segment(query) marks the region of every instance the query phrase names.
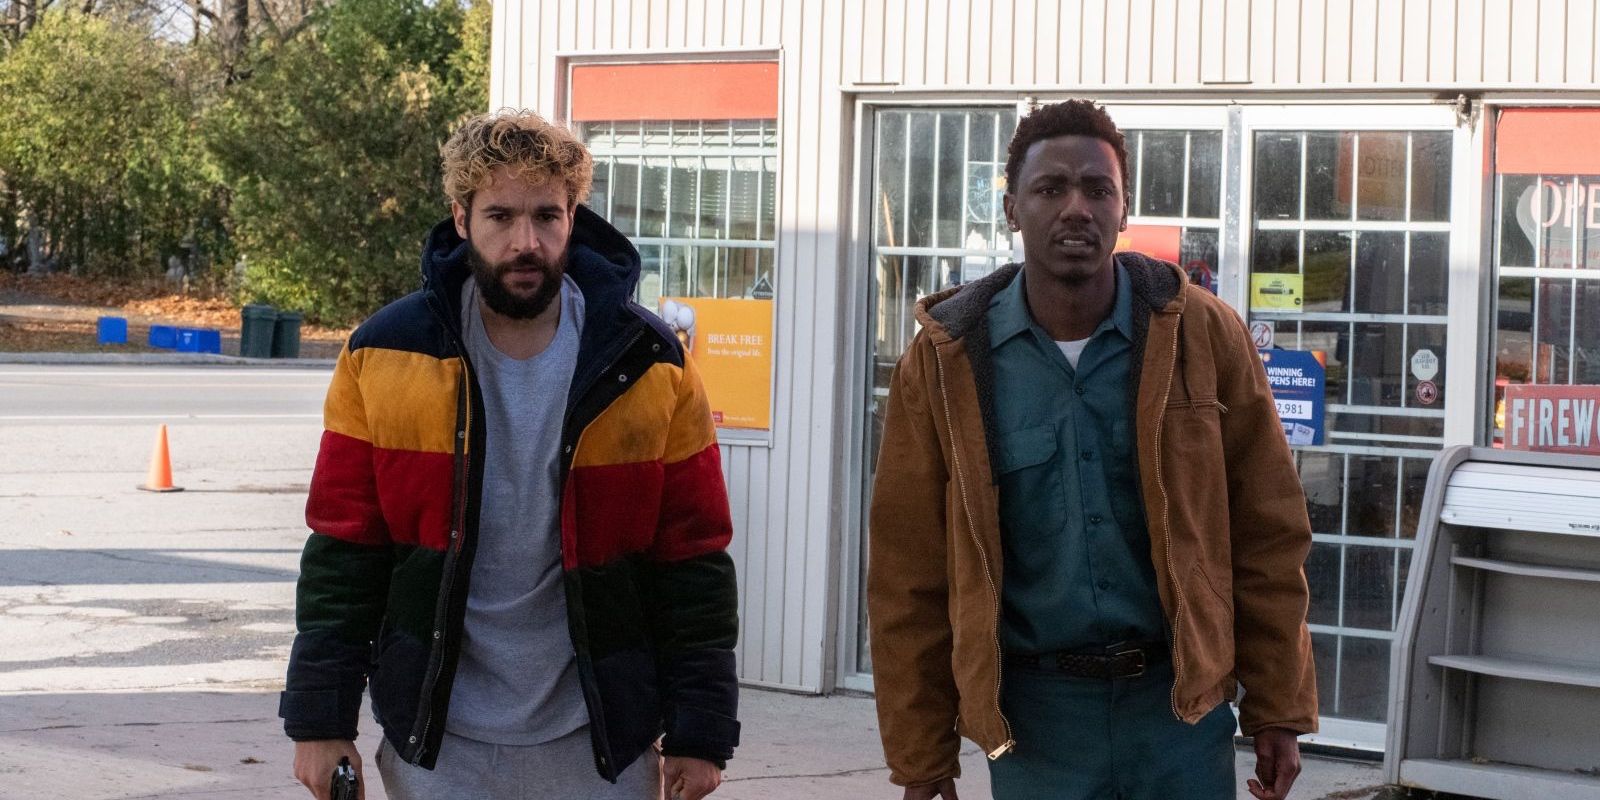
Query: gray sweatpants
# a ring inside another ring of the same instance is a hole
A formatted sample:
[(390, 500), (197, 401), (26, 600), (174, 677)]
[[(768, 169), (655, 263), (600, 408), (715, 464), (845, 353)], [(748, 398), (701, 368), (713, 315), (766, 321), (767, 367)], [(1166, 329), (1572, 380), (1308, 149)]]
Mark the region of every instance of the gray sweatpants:
[(626, 769), (615, 786), (605, 780), (595, 771), (588, 727), (550, 742), (528, 746), (497, 745), (445, 734), (435, 770), (429, 771), (403, 761), (385, 738), (375, 758), (389, 800), (556, 800), (659, 800), (661, 794), (660, 757), (651, 749)]

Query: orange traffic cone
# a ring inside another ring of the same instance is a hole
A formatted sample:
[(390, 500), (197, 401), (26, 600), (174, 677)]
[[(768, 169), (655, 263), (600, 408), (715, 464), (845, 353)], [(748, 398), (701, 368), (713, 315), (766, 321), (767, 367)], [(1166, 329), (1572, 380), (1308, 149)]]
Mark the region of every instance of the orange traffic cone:
[(156, 492), (171, 492), (182, 491), (182, 488), (173, 486), (171, 463), (168, 446), (167, 425), (160, 425), (149, 466), (146, 484), (136, 487), (141, 490)]

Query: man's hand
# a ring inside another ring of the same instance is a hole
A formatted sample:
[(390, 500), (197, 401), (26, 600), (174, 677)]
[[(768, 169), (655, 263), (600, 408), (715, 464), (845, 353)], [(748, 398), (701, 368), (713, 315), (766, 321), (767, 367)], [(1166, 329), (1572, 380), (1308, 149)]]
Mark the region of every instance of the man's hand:
[(695, 758), (667, 756), (664, 762), (664, 780), (667, 791), (666, 800), (701, 800), (717, 789), (720, 785), (722, 778), (722, 771), (710, 762)]
[(341, 758), (348, 757), (358, 777), (358, 799), (364, 800), (366, 781), (362, 768), (361, 758), (353, 742), (346, 740), (318, 740), (295, 742), (294, 777), (307, 788), (317, 800), (331, 800), (330, 793), (333, 772), (338, 767)]
[(1251, 794), (1258, 800), (1285, 800), (1301, 769), (1296, 732), (1283, 728), (1264, 728), (1254, 735), (1254, 747), (1257, 759), (1256, 768), (1256, 778), (1248, 780), (1247, 786)]
[(933, 800), (933, 798), (943, 798), (943, 800), (959, 800), (956, 789), (956, 783), (954, 778), (947, 778), (936, 783), (907, 787), (903, 795), (903, 800)]

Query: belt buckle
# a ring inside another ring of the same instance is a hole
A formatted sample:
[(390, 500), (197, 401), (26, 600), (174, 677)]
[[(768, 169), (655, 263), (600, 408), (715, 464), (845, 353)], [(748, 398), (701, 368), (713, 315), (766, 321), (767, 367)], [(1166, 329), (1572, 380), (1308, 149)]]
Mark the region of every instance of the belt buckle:
[(1109, 658), (1116, 659), (1132, 658), (1134, 669), (1133, 673), (1115, 676), (1123, 678), (1138, 678), (1144, 676), (1147, 665), (1146, 654), (1144, 649), (1130, 643), (1120, 643), (1107, 648)]

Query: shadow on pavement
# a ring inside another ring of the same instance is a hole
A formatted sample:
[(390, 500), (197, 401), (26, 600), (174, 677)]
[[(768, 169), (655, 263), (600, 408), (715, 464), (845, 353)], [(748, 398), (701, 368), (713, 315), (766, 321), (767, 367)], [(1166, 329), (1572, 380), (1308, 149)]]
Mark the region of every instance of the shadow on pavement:
[[(298, 554), (300, 549), (211, 549), (203, 550), (144, 548), (113, 549), (22, 549), (0, 550), (0, 587), (25, 586), (79, 585), (100, 583), (123, 584), (165, 584), (291, 582), (299, 576), (297, 569), (230, 563), (225, 557), (234, 554)], [(138, 566), (130, 570), (130, 562)]]

